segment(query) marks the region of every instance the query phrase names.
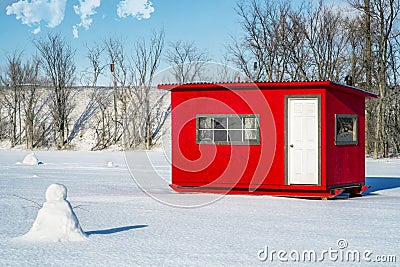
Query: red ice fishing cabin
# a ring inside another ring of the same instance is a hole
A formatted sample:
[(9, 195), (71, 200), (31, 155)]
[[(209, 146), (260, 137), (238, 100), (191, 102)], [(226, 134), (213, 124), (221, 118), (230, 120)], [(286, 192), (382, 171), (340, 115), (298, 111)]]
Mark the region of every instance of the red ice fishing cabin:
[(169, 90), (171, 94), (172, 116), (172, 188), (179, 192), (207, 192), (237, 194), (264, 194), (269, 195), (328, 198), (344, 192), (354, 195), (359, 195), (368, 188), (365, 184), (365, 98), (377, 98), (377, 95), (357, 88), (328, 81), (313, 81), (307, 82), (205, 83), (158, 85), (159, 89)]

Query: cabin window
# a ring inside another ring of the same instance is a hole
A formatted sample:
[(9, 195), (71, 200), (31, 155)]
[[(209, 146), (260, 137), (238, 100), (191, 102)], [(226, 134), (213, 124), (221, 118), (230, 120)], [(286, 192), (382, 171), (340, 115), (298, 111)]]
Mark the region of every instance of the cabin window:
[(357, 145), (358, 143), (358, 116), (355, 114), (336, 114), (335, 117), (336, 122), (335, 123), (335, 144), (338, 145)]
[(196, 116), (196, 123), (197, 135), (196, 139), (198, 144), (202, 144), (241, 145), (256, 145), (260, 144), (259, 123), (259, 114), (201, 114)]

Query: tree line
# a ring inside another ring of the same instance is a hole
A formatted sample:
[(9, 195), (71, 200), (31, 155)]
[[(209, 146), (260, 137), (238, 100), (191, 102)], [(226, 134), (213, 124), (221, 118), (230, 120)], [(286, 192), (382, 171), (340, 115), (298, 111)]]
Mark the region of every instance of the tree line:
[(239, 2), (236, 9), (243, 32), (242, 36), (234, 36), (228, 46), (229, 58), (250, 80), (281, 81), (290, 80), (329, 80), (345, 83), (346, 76), (348, 83), (379, 94), (378, 100), (366, 100), (366, 152), (376, 158), (382, 156), (386, 157), (400, 152), (400, 120), (399, 116), (400, 94), (399, 78), (400, 62), (400, 41), (399, 22), (400, 0), (348, 0), (346, 6), (332, 6), (321, 1), (316, 4), (305, 2), (299, 6), (294, 6), (290, 1), (252, 0)]
[[(104, 149), (115, 145), (127, 149), (140, 147), (150, 150), (165, 132), (164, 125), (171, 111), (170, 105), (166, 98), (167, 93), (155, 90), (154, 79), (162, 59), (173, 66), (170, 71), (171, 82), (183, 83), (195, 80), (200, 74), (203, 62), (208, 61), (207, 53), (197, 48), (193, 42), (176, 41), (168, 43), (166, 49), (164, 43), (164, 32), (160, 31), (153, 34), (148, 40), (142, 39), (128, 48), (120, 38), (114, 37), (105, 38), (99, 43), (86, 45), (87, 51), (86, 57), (90, 67), (78, 73), (74, 59), (76, 52), (61, 34), (50, 33), (46, 36), (33, 41), (37, 54), (28, 60), (20, 50), (7, 55), (4, 68), (0, 75), (0, 141), (9, 140), (12, 147), (23, 144), (29, 149), (40, 147), (57, 147), (61, 149), (70, 147), (70, 143), (89, 120), (93, 131), (94, 145), (93, 150)], [(77, 102), (82, 95), (89, 92), (88, 102), (81, 114), (73, 116), (77, 106)], [(112, 87), (98, 86), (99, 78), (111, 73)]]
[[(1, 74), (0, 111), (0, 140), (10, 140), (12, 146), (25, 143), (28, 148), (53, 145), (63, 149), (76, 136), (80, 126), (90, 117), (92, 121), (95, 143), (93, 149), (102, 149), (115, 145), (127, 148), (143, 147), (149, 150), (163, 134), (163, 126), (170, 113), (170, 107), (165, 93), (154, 90), (154, 80), (162, 60), (171, 66), (171, 82), (182, 83), (205, 79), (206, 66), (204, 62), (212, 61), (207, 53), (188, 41), (165, 42), (164, 32), (156, 32), (147, 40), (143, 39), (128, 47), (121, 39), (114, 37), (104, 38), (101, 42), (87, 45), (87, 60), (89, 67), (78, 74), (74, 60), (75, 51), (61, 34), (49, 34), (45, 37), (33, 41), (37, 54), (27, 60), (22, 52), (15, 51), (6, 57)], [(344, 83), (346, 78), (347, 83), (380, 94), (377, 100), (367, 101), (366, 116), (366, 153), (371, 154), (376, 158), (400, 153), (400, 123), (399, 110), (400, 102), (398, 77), (400, 66), (400, 46), (398, 13), (400, 9), (400, 0), (348, 0), (346, 5), (333, 6), (322, 1), (316, 3), (312, 1), (294, 5), (291, 1), (251, 0), (237, 2), (236, 9), (241, 34), (233, 36), (226, 46), (225, 61), (239, 70), (248, 81), (329, 80)], [(99, 90), (92, 90), (87, 108), (77, 119), (71, 116), (76, 107), (77, 84)], [(106, 72), (111, 74), (112, 87), (101, 89), (98, 85), (99, 78)], [(220, 74), (220, 81), (235, 81), (237, 77)]]

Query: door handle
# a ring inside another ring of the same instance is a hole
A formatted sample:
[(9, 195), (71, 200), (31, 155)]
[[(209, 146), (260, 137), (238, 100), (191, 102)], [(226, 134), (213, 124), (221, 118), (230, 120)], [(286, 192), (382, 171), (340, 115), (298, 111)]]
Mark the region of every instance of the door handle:
[(293, 148), (294, 146), (295, 145), (291, 144), (290, 147)]

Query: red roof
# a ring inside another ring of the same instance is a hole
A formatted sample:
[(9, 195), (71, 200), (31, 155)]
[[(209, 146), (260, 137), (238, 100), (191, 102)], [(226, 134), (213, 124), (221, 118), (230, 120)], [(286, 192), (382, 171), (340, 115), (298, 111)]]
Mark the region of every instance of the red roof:
[(362, 96), (366, 98), (377, 98), (378, 94), (371, 92), (355, 87), (329, 81), (292, 81), (288, 82), (237, 82), (205, 83), (196, 83), (174, 84), (162, 84), (158, 85), (158, 89), (173, 91), (182, 91), (189, 90), (187, 91), (200, 90), (246, 90), (259, 89), (263, 90), (274, 89), (280, 89), (284, 88), (291, 89), (313, 89), (330, 88), (336, 90), (340, 90), (345, 92)]

